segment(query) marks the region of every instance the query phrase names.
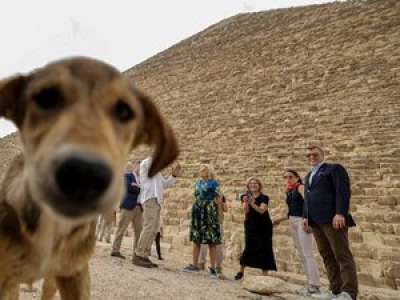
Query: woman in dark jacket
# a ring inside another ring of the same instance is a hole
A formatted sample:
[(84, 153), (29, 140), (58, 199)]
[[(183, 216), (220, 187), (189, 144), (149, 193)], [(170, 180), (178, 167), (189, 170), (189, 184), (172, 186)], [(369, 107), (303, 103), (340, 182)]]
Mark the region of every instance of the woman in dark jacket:
[(264, 275), (267, 275), (269, 270), (277, 271), (272, 245), (272, 222), (268, 210), (268, 206), (269, 200), (268, 196), (262, 193), (262, 184), (259, 179), (252, 177), (247, 182), (247, 193), (241, 197), (243, 202), (243, 208), (246, 215), (244, 224), (245, 228), (245, 248), (241, 256), (240, 261), (241, 268), (234, 278), (237, 280), (241, 279), (244, 275), (245, 266), (262, 269)]
[(320, 294), (320, 276), (317, 264), (312, 252), (313, 244), (313, 236), (311, 232), (312, 231), (306, 232), (303, 227), (303, 215), (304, 197), (303, 199), (304, 191), (304, 186), (298, 173), (294, 170), (289, 169), (284, 173), (284, 178), (286, 186), (286, 201), (288, 208), (288, 215), (274, 220), (273, 223), (275, 226), (279, 224), (283, 221), (289, 219), (289, 228), (296, 248), (303, 264), (304, 271), (308, 280), (308, 284), (305, 288), (301, 290), (301, 294), (305, 295), (316, 294)]

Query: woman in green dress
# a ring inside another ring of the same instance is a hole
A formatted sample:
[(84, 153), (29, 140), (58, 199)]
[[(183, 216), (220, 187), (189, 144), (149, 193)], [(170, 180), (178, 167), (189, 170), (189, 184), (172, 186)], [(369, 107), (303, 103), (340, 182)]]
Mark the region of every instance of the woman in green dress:
[(183, 271), (188, 272), (196, 272), (200, 271), (198, 264), (201, 244), (207, 244), (209, 248), (210, 264), (209, 272), (211, 277), (218, 277), (216, 269), (216, 246), (221, 243), (221, 235), (218, 214), (218, 201), (222, 201), (218, 183), (214, 178), (214, 174), (211, 167), (207, 165), (202, 165), (200, 169), (200, 179), (195, 184), (195, 188), (194, 195), (196, 200), (192, 208), (192, 217), (190, 231), (190, 239), (193, 243), (193, 263), (184, 268)]

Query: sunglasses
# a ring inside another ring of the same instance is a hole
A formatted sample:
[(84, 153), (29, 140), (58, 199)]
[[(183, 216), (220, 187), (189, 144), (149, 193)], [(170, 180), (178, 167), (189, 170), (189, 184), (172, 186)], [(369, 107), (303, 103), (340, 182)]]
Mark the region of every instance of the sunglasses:
[(282, 177), (285, 179), (292, 179), (295, 177), (292, 175), (286, 175)]
[(309, 153), (305, 156), (308, 158), (313, 157), (317, 157), (321, 154), (317, 153)]

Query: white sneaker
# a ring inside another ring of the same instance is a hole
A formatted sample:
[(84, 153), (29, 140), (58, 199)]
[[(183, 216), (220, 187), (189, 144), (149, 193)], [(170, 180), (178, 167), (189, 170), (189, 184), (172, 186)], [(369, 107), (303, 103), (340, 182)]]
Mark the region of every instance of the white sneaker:
[(337, 296), (330, 291), (326, 292), (322, 292), (320, 293), (311, 294), (311, 296), (313, 299), (324, 300), (330, 300), (334, 299), (337, 300), (336, 297)]
[(296, 291), (297, 294), (304, 296), (309, 296), (313, 294), (319, 294), (321, 293), (319, 287), (313, 286), (310, 285), (302, 288)]
[(338, 295), (337, 295), (335, 300), (353, 300), (351, 296), (346, 292), (342, 292)]

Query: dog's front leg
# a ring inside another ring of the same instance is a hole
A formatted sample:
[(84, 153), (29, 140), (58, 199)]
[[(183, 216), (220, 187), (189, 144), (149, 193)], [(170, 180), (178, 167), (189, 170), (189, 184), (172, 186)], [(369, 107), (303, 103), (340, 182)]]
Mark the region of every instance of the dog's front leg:
[(0, 300), (18, 300), (19, 298), (19, 285), (15, 284), (17, 285), (8, 285), (4, 287), (1, 287), (0, 285)]
[(45, 279), (42, 286), (42, 291), (41, 300), (52, 300), (55, 295), (57, 291), (57, 287), (55, 278), (53, 277), (49, 277)]
[(82, 271), (73, 276), (69, 277), (56, 277), (57, 286), (60, 292), (61, 298), (63, 300), (90, 300), (90, 281), (88, 265), (86, 265)]

